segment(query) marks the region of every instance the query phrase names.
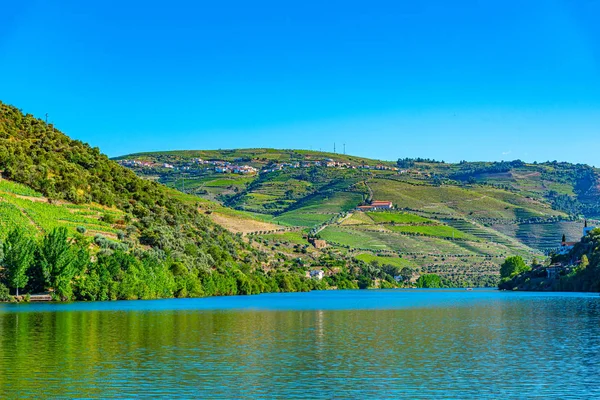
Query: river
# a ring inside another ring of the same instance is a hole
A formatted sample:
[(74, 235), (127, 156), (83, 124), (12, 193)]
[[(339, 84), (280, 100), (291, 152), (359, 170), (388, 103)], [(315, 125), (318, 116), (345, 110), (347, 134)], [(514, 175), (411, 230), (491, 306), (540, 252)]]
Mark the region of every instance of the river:
[(600, 298), (599, 294), (561, 293), (513, 293), (490, 290), (355, 290), (213, 298), (56, 304), (0, 304), (0, 397), (123, 397), (318, 398), (516, 398), (533, 397), (558, 398), (600, 398)]

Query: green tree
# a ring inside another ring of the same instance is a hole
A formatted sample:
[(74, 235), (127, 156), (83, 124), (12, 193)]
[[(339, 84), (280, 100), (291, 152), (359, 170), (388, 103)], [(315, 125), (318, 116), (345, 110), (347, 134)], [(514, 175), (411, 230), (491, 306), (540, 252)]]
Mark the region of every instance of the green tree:
[(27, 273), (34, 259), (35, 243), (27, 236), (22, 228), (14, 228), (8, 235), (3, 245), (3, 265), (7, 272), (8, 282), (9, 286), (16, 289), (16, 295), (19, 296), (19, 288), (24, 288), (29, 279)]
[(590, 264), (587, 255), (584, 254), (581, 259), (581, 264), (580, 262), (579, 270), (585, 270), (589, 265)]
[(531, 269), (525, 262), (521, 256), (514, 256), (506, 259), (501, 266), (500, 271), (501, 278), (508, 278), (530, 270)]
[(5, 284), (0, 283), (0, 301), (9, 301), (10, 299), (9, 289), (4, 285)]
[(39, 261), (47, 286), (53, 288), (56, 295), (62, 299), (70, 299), (72, 295), (71, 281), (75, 273), (75, 263), (77, 255), (68, 240), (67, 228), (62, 227), (54, 229), (46, 235), (45, 235), (39, 248)]
[(357, 282), (359, 289), (366, 289), (372, 284), (372, 280), (368, 277), (364, 275), (360, 275), (362, 276), (359, 276)]
[(434, 274), (424, 274), (419, 277), (416, 282), (416, 286), (419, 288), (439, 288), (443, 287), (441, 278), (438, 275)]

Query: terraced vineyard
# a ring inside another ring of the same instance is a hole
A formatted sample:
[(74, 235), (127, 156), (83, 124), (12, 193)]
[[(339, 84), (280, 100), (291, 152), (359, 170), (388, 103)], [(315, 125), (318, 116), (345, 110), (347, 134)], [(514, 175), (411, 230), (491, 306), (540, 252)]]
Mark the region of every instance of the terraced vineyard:
[(492, 227), (508, 236), (516, 237), (521, 242), (531, 247), (541, 249), (553, 249), (559, 246), (563, 233), (567, 237), (567, 241), (580, 241), (582, 234), (583, 222), (565, 221), (538, 224), (497, 224)]
[(399, 209), (413, 209), (439, 213), (454, 217), (467, 216), (471, 218), (487, 218), (511, 220), (564, 215), (560, 212), (552, 209), (549, 205), (529, 199), (507, 191), (493, 188), (480, 187), (466, 188), (455, 186), (437, 186), (425, 183), (417, 185), (408, 183), (400, 178), (374, 179), (368, 183), (372, 190), (375, 198), (393, 201)]
[[(221, 211), (215, 211), (215, 216), (234, 208), (243, 214), (230, 214), (226, 227), (238, 225), (233, 232), (254, 233), (269, 229), (241, 230), (238, 226), (253, 226), (253, 220), (267, 221), (272, 229), (261, 237), (273, 248), (282, 245), (295, 257), (298, 243), (284, 243), (286, 232), (273, 232), (283, 228), (315, 233), (329, 243), (328, 252), (334, 252), (366, 262), (391, 260), (395, 263), (408, 263), (422, 272), (431, 271), (466, 282), (479, 274), (493, 280), (504, 257), (511, 255), (521, 255), (528, 259), (543, 256), (543, 249), (557, 247), (563, 233), (575, 241), (582, 222), (568, 222), (577, 219), (574, 208), (594, 214), (599, 197), (595, 191), (597, 169), (561, 163), (527, 164), (518, 161), (507, 163), (470, 163), (450, 164), (432, 161), (399, 160), (395, 171), (393, 163), (336, 154), (290, 150), (260, 149), (150, 153), (125, 157), (184, 165), (192, 157), (243, 164), (266, 170), (254, 176), (219, 174), (204, 170), (195, 177), (199, 190), (192, 188), (187, 191), (210, 200), (221, 201)], [(391, 212), (355, 212), (356, 207), (373, 200), (391, 201), (396, 209)], [(191, 172), (170, 170), (161, 172), (153, 178), (174, 185)], [(239, 217), (239, 221), (231, 224), (231, 220)], [(312, 166), (301, 167), (305, 162)]]
[(0, 183), (0, 235), (5, 235), (13, 226), (20, 226), (33, 234), (41, 234), (49, 231), (56, 227), (62, 226), (67, 227), (73, 234), (78, 227), (85, 228), (86, 234), (92, 236), (98, 234), (115, 238), (119, 229), (119, 224), (124, 214), (118, 210), (91, 204), (85, 205), (78, 205), (62, 202), (49, 203), (42, 195), (25, 186), (2, 179)]
[(488, 242), (498, 243), (513, 249), (519, 249), (523, 250), (526, 246), (522, 243), (518, 242), (515, 238), (505, 235), (498, 231), (466, 220), (456, 219), (452, 219), (450, 220), (443, 220), (443, 222), (461, 231)]

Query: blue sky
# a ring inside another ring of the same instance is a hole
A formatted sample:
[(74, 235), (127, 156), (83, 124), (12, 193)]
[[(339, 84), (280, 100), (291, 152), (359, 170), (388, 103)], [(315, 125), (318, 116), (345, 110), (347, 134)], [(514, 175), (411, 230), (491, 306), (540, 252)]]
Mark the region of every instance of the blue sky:
[(339, 151), (345, 142), (348, 153), (391, 160), (401, 157), (428, 157), (447, 161), (521, 159), (528, 161), (561, 160), (600, 165), (600, 23), (600, 0), (411, 1), (230, 1), (32, 1), (24, 0), (4, 3), (0, 15), (0, 99), (41, 117), (47, 112), (50, 120), (71, 137), (86, 141), (111, 156), (140, 151), (176, 149), (209, 149), (247, 147), (303, 148), (332, 151), (335, 142)]

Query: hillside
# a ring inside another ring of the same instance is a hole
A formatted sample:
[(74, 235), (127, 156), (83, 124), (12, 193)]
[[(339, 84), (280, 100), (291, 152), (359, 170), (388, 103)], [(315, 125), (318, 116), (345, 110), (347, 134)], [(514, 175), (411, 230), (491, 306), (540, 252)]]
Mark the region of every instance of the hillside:
[(522, 265), (518, 270), (509, 275), (504, 276), (500, 283), (499, 288), (505, 290), (538, 291), (566, 291), (589, 292), (600, 292), (600, 229), (596, 229), (590, 231), (579, 241), (573, 245), (571, 250), (566, 252), (553, 252), (546, 264), (532, 264), (531, 267)]
[[(141, 179), (133, 172), (110, 160), (97, 149), (69, 138), (53, 126), (12, 106), (0, 102), (0, 297), (5, 298), (5, 288), (23, 293), (49, 292), (58, 300), (100, 300), (201, 296), (304, 290), (332, 287), (356, 287), (359, 277), (369, 286), (383, 280), (396, 285), (392, 277), (379, 269), (366, 271), (367, 263), (335, 255), (322, 259), (323, 254), (303, 247), (284, 254), (272, 246), (234, 234), (209, 219), (214, 213), (234, 224), (242, 223), (241, 233), (251, 225), (262, 232), (286, 229), (266, 218), (261, 220), (246, 212), (233, 210), (195, 196), (182, 193), (147, 179)], [(305, 278), (308, 271), (316, 266), (320, 268), (336, 267), (322, 280)]]
[[(530, 259), (557, 245), (563, 232), (571, 240), (575, 240), (582, 224), (581, 217), (596, 217), (598, 201), (597, 182), (598, 171), (590, 167), (563, 163), (526, 164), (519, 161), (504, 163), (465, 163), (453, 164), (419, 159), (384, 161), (339, 154), (299, 150), (242, 149), (215, 151), (178, 151), (134, 154), (116, 158), (118, 162), (134, 170), (138, 175), (221, 205), (220, 212), (241, 212), (247, 218), (258, 219), (289, 230), (299, 230), (324, 238), (334, 249), (356, 259), (388, 263), (391, 257), (402, 257), (404, 263), (422, 271), (435, 272), (457, 282), (475, 281), (480, 282), (496, 279), (498, 265), (504, 257), (515, 253)], [(367, 215), (353, 210), (373, 200), (392, 201), (395, 209)], [(277, 237), (257, 230), (253, 232), (261, 234), (273, 244), (279, 244)]]
[(32, 237), (48, 232), (57, 227), (67, 227), (72, 233), (78, 230), (92, 237), (99, 235), (110, 238), (116, 239), (120, 231), (121, 223), (115, 223), (123, 220), (125, 213), (116, 208), (103, 206), (91, 203), (85, 204), (75, 204), (62, 201), (51, 201), (40, 193), (26, 186), (4, 179), (0, 179), (0, 239), (5, 239), (8, 233), (12, 227), (19, 226), (26, 230)]

